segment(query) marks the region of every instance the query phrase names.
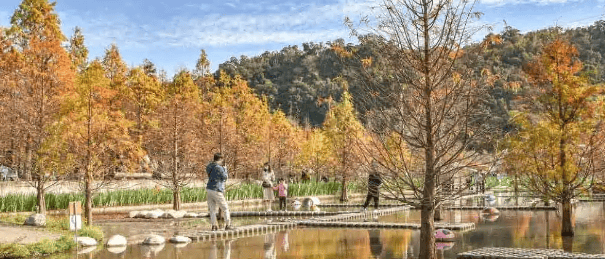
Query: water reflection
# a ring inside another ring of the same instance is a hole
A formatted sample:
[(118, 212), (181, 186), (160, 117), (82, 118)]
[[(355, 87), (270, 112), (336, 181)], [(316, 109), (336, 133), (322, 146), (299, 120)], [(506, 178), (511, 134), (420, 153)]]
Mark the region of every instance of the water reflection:
[[(152, 253), (143, 250), (139, 245), (131, 246), (117, 255), (101, 248), (91, 253), (94, 258), (144, 258), (150, 256), (154, 258), (341, 258), (416, 258), (419, 251), (419, 230), (387, 229), (297, 228), (292, 230), (240, 239), (223, 241), (192, 243), (181, 249), (167, 243), (163, 250)], [(440, 258), (455, 258), (458, 253), (484, 247), (505, 247), (571, 249), (575, 252), (596, 253), (605, 253), (604, 243), (605, 239), (605, 209), (602, 203), (587, 203), (578, 205), (575, 211), (575, 236), (572, 240), (560, 237), (560, 215), (552, 211), (501, 211), (500, 216), (496, 218), (483, 217), (480, 211), (446, 211), (443, 222), (474, 222), (477, 229), (467, 232), (456, 232), (454, 243), (444, 242), (435, 244)], [(420, 212), (414, 210), (378, 218), (378, 222), (420, 222)]]
[(264, 236), (264, 258), (267, 259), (274, 259), (276, 258), (275, 241), (275, 234), (273, 233), (271, 233)]
[(372, 256), (372, 258), (380, 258), (381, 255), (383, 250), (383, 246), (381, 241), (380, 230), (376, 229), (370, 229), (369, 231), (368, 229), (369, 241), (370, 249)]
[[(216, 259), (220, 258), (229, 259), (231, 258), (231, 243), (235, 240), (221, 240), (219, 241), (211, 241), (211, 247), (209, 250), (209, 256), (208, 258), (212, 259)], [(222, 257), (218, 257), (219, 253), (219, 246), (223, 247), (222, 248)]]

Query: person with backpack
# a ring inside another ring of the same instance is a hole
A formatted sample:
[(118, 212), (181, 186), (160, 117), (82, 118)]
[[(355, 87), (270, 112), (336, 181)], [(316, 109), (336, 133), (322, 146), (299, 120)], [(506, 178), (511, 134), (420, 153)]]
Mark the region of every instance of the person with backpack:
[(378, 166), (376, 161), (375, 160), (372, 164), (372, 171), (369, 175), (368, 182), (368, 191), (365, 203), (363, 205), (363, 210), (365, 211), (369, 205), (370, 202), (373, 198), (374, 202), (374, 208), (378, 210), (379, 202), (379, 188), (382, 183), (382, 179), (378, 170)]
[(225, 223), (225, 230), (231, 230), (236, 229), (231, 226), (230, 213), (228, 205), (224, 196), (225, 184), (228, 178), (228, 174), (226, 168), (222, 165), (224, 164), (223, 155), (220, 153), (216, 153), (212, 162), (207, 165), (206, 170), (208, 177), (208, 182), (206, 187), (207, 193), (207, 201), (210, 218), (210, 222), (212, 227), (212, 231), (218, 230), (217, 217), (217, 209), (219, 208), (222, 210)]

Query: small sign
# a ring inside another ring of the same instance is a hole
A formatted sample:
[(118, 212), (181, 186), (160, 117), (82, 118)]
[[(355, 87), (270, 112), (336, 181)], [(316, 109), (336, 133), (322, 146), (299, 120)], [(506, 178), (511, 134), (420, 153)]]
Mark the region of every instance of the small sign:
[(71, 231), (75, 231), (81, 229), (82, 227), (81, 212), (82, 214), (81, 204), (80, 200), (75, 202), (70, 202), (69, 205), (69, 227)]
[(69, 205), (69, 214), (72, 215), (81, 215), (82, 213), (81, 203), (80, 201), (76, 201), (74, 202), (70, 202)]
[(82, 224), (81, 215), (70, 215), (70, 221), (69, 219), (70, 226), (69, 224), (70, 231), (74, 231), (79, 230), (82, 228)]

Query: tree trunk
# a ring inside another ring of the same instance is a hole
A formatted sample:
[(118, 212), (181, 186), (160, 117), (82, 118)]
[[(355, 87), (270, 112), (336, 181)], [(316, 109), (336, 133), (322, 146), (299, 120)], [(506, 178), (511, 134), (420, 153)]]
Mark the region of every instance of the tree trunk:
[(514, 184), (513, 182), (514, 188), (514, 194), (515, 202), (515, 206), (518, 206), (519, 197), (518, 196), (518, 177), (516, 173), (514, 176)]
[(37, 181), (36, 189), (37, 193), (37, 213), (44, 214), (46, 214), (45, 193), (44, 184), (42, 180), (42, 177), (39, 177)]
[(563, 236), (562, 239), (563, 246), (563, 250), (566, 252), (572, 252), (573, 248), (573, 237), (571, 236)]
[(435, 259), (435, 247), (434, 224), (434, 216), (435, 210), (433, 204), (433, 198), (429, 191), (425, 189), (423, 199), (421, 207), (421, 213), (420, 246), (419, 259)]
[(92, 226), (93, 222), (92, 215), (92, 175), (89, 168), (86, 173), (85, 182), (85, 212), (86, 222), (88, 226)]
[[(32, 152), (31, 137), (29, 136), (27, 137), (26, 146), (26, 160), (24, 166), (23, 177), (28, 181), (32, 179), (31, 174), (32, 176), (31, 170), (32, 172)], [(40, 175), (39, 178), (41, 177)]]
[(570, 199), (565, 199), (562, 204), (562, 221), (561, 236), (566, 237), (564, 236), (568, 236), (570, 237), (574, 236), (574, 230), (572, 222), (572, 205)]
[(341, 202), (345, 202), (348, 201), (348, 195), (347, 184), (346, 177), (343, 176), (342, 181), (342, 190), (340, 200)]
[(177, 211), (181, 209), (181, 198), (180, 187), (175, 187), (173, 191), (173, 209)]

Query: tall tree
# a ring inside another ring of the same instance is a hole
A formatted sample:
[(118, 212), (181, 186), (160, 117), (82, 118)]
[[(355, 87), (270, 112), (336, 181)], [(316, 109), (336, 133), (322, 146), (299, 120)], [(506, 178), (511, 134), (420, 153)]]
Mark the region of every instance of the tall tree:
[(551, 199), (562, 204), (561, 236), (574, 236), (571, 199), (587, 191), (591, 186), (594, 174), (604, 172), (598, 162), (603, 160), (602, 117), (602, 104), (596, 96), (603, 92), (603, 88), (588, 84), (587, 78), (578, 74), (582, 69), (582, 63), (577, 59), (579, 51), (573, 46), (559, 37), (544, 47), (542, 52), (525, 70), (532, 85), (527, 97), (531, 105), (528, 111), (520, 112), (513, 118), (520, 128), (518, 134), (509, 139), (510, 144), (507, 150), (507, 161), (528, 179), (525, 184), (532, 191), (540, 194), (546, 199)]
[(16, 99), (14, 104), (19, 108), (15, 123), (19, 124), (21, 137), (25, 144), (25, 155), (23, 170), (26, 179), (35, 179), (32, 183), (36, 189), (38, 208), (41, 213), (45, 213), (46, 209), (44, 197), (45, 191), (53, 181), (53, 170), (41, 162), (52, 155), (52, 151), (41, 148), (50, 137), (48, 129), (59, 121), (58, 113), (64, 96), (69, 95), (73, 90), (73, 79), (74, 75), (68, 55), (61, 45), (65, 38), (60, 30), (60, 23), (57, 15), (54, 10), (55, 3), (50, 3), (44, 0), (24, 0), (11, 18), (12, 27), (8, 30), (8, 35), (21, 52), (23, 65), (18, 71), (19, 77), (11, 97)]
[[(417, 206), (421, 209), (420, 259), (436, 259), (435, 250), (434, 223), (435, 210), (443, 201), (442, 182), (472, 165), (476, 152), (468, 149), (472, 139), (482, 135), (482, 131), (471, 127), (480, 107), (481, 86), (471, 80), (470, 71), (457, 62), (462, 55), (461, 47), (469, 43), (473, 30), (469, 24), (478, 14), (472, 12), (475, 1), (383, 0), (378, 8), (379, 12), (375, 18), (368, 18), (367, 28), (373, 36), (360, 36), (360, 41), (371, 45), (377, 58), (361, 53), (346, 51), (340, 56), (353, 55), (358, 60), (355, 71), (346, 76), (363, 83), (363, 96), (358, 100), (366, 107), (376, 107), (371, 116), (371, 130), (381, 138), (381, 145), (387, 147), (391, 138), (385, 137), (394, 134), (405, 143), (404, 147), (409, 147), (413, 156), (410, 161), (422, 161), (422, 166), (418, 167), (401, 163), (397, 164), (378, 156), (374, 157), (384, 170), (385, 189), (393, 188), (394, 198)], [(409, 190), (413, 191), (416, 200), (407, 199), (404, 193)], [(347, 20), (354, 34), (366, 29), (353, 27), (351, 21)], [(394, 161), (407, 161), (403, 159)]]
[(163, 93), (160, 82), (155, 77), (148, 75), (142, 67), (132, 68), (128, 73), (126, 84), (127, 89), (125, 95), (127, 99), (123, 100), (127, 108), (128, 113), (127, 117), (132, 119), (136, 124), (133, 130), (134, 138), (141, 144), (146, 142), (142, 139), (151, 121), (150, 115), (163, 98)]
[(81, 28), (75, 26), (74, 33), (69, 40), (69, 44), (68, 48), (67, 48), (71, 59), (73, 68), (78, 72), (80, 72), (84, 70), (87, 64), (89, 51), (88, 50), (84, 43), (84, 37), (82, 33)]
[(204, 77), (210, 73), (210, 62), (206, 53), (204, 49), (201, 49), (200, 55), (197, 61), (196, 66), (194, 71), (194, 75), (199, 78), (200, 77)]
[(340, 201), (348, 201), (347, 187), (348, 182), (354, 175), (358, 168), (362, 165), (361, 161), (363, 161), (359, 142), (364, 138), (364, 133), (365, 129), (359, 121), (355, 110), (353, 106), (350, 94), (346, 90), (343, 94), (341, 102), (331, 108), (324, 123), (323, 128), (328, 144), (332, 149), (333, 164), (337, 169), (337, 176), (341, 178), (342, 190)]
[(126, 119), (121, 109), (112, 102), (117, 94), (117, 90), (110, 88), (110, 79), (106, 77), (106, 73), (100, 61), (95, 59), (77, 79), (76, 94), (74, 98), (66, 102), (64, 108), (67, 113), (63, 122), (66, 128), (64, 139), (69, 143), (70, 153), (73, 158), (76, 167), (83, 171), (84, 177), (85, 205), (85, 215), (88, 225), (93, 225), (92, 208), (92, 200), (94, 193), (100, 186), (95, 184), (97, 180), (106, 178), (104, 176), (116, 167), (132, 168), (139, 160), (142, 154), (138, 145), (132, 141), (128, 133), (128, 129), (133, 126), (132, 122)]
[(189, 184), (196, 176), (197, 171), (204, 166), (204, 157), (201, 153), (206, 145), (202, 145), (203, 136), (199, 136), (200, 121), (198, 115), (201, 109), (199, 91), (189, 72), (183, 70), (176, 74), (172, 83), (168, 85), (166, 100), (162, 103), (154, 114), (159, 126), (151, 131), (152, 141), (149, 146), (149, 151), (152, 157), (160, 162), (158, 170), (168, 173), (162, 181), (163, 185), (172, 190), (173, 194), (173, 210), (181, 210), (181, 200), (180, 196), (182, 188)]
[(11, 18), (11, 26), (7, 33), (15, 38), (15, 43), (23, 47), (27, 46), (32, 35), (36, 35), (39, 41), (54, 40), (61, 42), (66, 39), (60, 28), (60, 21), (58, 16), (55, 12), (55, 8), (56, 2), (50, 2), (47, 0), (24, 0), (15, 11)]
[(102, 65), (106, 72), (106, 76), (110, 81), (110, 87), (119, 91), (124, 91), (124, 84), (126, 80), (126, 76), (128, 71), (128, 68), (122, 58), (117, 45), (112, 43), (109, 48), (105, 50), (105, 54), (102, 60)]
[(300, 167), (312, 169), (316, 174), (316, 181), (319, 181), (323, 170), (325, 170), (329, 163), (331, 158), (331, 148), (327, 142), (326, 137), (321, 129), (306, 129), (304, 133), (306, 138), (301, 145), (301, 149), (296, 158), (296, 164)]

